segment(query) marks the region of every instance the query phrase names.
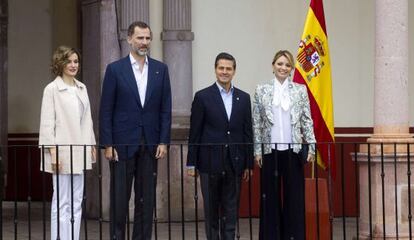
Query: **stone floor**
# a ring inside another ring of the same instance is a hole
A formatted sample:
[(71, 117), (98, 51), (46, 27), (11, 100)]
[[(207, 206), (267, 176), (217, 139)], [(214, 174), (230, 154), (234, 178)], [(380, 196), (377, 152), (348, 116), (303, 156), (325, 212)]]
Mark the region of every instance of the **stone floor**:
[[(27, 220), (29, 213), (27, 203), (17, 203), (17, 221), (14, 221), (15, 212), (13, 202), (3, 202), (2, 211), (2, 239), (8, 240), (11, 239), (30, 239), (35, 240), (46, 239), (50, 239), (49, 205), (45, 209), (46, 221), (43, 221), (42, 203), (32, 203), (30, 212), (31, 218), (30, 224)], [(204, 226), (204, 222), (200, 221), (196, 229), (196, 222), (186, 222), (184, 226), (184, 231), (181, 223), (157, 223), (154, 227), (153, 239), (161, 240), (168, 239), (205, 239)], [(87, 230), (85, 233), (85, 221), (83, 221), (81, 232), (81, 239), (95, 240), (104, 239), (109, 239), (109, 223), (104, 221), (101, 225), (95, 218), (86, 220)], [(352, 239), (356, 234), (356, 218), (345, 218), (345, 238), (343, 230), (343, 218), (335, 218), (333, 222), (333, 239)], [(251, 219), (251, 226), (249, 218), (244, 218), (239, 220), (240, 240), (258, 239), (258, 218)]]

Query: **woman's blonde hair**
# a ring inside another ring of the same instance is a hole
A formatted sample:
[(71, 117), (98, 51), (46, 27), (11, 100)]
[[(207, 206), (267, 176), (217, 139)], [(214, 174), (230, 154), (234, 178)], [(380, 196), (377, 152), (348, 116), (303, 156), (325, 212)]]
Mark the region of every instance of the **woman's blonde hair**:
[(292, 54), (287, 50), (281, 50), (277, 52), (274, 57), (272, 63), (272, 65), (282, 56), (286, 57), (291, 65), (293, 69), (294, 65), (294, 59)]
[[(78, 51), (76, 49), (65, 46), (59, 46), (55, 51), (52, 58), (51, 69), (52, 72), (55, 77), (60, 76), (62, 76), (64, 67), (69, 63), (69, 58), (72, 54), (76, 54), (78, 57), (79, 62), (80, 60), (80, 55)], [(79, 65), (79, 70), (80, 68), (80, 63)]]

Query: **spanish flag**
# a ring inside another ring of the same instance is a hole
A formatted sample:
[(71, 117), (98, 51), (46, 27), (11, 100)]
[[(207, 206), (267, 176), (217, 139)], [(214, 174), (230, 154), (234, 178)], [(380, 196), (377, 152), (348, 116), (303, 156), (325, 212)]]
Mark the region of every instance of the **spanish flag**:
[(320, 166), (325, 169), (330, 165), (333, 175), (335, 171), (334, 150), (334, 126), (333, 109), (332, 88), (330, 58), (327, 33), (325, 23), (324, 13), (322, 0), (311, 0), (301, 40), (300, 40), (293, 81), (306, 85), (310, 102), (311, 113), (314, 123), (314, 129), (317, 145), (318, 156), (317, 161)]

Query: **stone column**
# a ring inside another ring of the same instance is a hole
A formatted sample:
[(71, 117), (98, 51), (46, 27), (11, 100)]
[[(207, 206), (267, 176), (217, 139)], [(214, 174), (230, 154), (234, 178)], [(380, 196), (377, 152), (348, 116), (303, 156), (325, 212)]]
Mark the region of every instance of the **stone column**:
[(127, 42), (127, 31), (128, 27), (132, 22), (137, 21), (142, 21), (149, 24), (149, 0), (121, 0), (120, 3), (118, 14), (119, 15), (118, 19), (120, 23), (119, 29), (121, 46), (121, 56), (126, 56), (130, 52), (130, 48)]
[[(81, 4), (82, 10), (82, 47), (82, 78), (87, 87), (90, 100), (96, 140), (99, 141), (99, 121), (99, 108), (101, 92), (101, 85), (107, 64), (120, 58), (120, 47), (118, 39), (118, 34), (115, 8), (115, 0), (103, 0), (99, 1), (93, 0), (83, 0)], [(89, 217), (99, 217), (99, 201), (102, 201), (102, 211), (104, 219), (109, 219), (109, 170), (109, 165), (101, 153), (102, 158), (100, 164), (95, 164), (93, 171), (88, 172), (85, 188), (85, 193), (87, 193), (87, 209)], [(99, 192), (99, 182), (97, 177), (100, 169), (102, 178), (102, 199), (100, 199)]]
[(8, 57), (7, 53), (8, 49), (7, 47), (8, 25), (8, 0), (0, 0), (0, 179), (0, 196), (2, 200), (4, 183), (3, 173), (6, 173), (7, 169), (7, 148), (3, 147), (8, 145), (8, 106), (7, 95), (8, 91), (7, 68), (7, 61)]
[[(374, 101), (374, 134), (369, 140), (369, 142), (404, 142), (411, 141), (412, 136), (409, 133), (409, 107), (408, 84), (408, 64), (409, 60), (408, 53), (408, 0), (381, 0), (375, 1), (376, 9), (375, 44), (375, 73), (374, 84), (375, 88)], [(393, 151), (393, 148), (387, 148), (386, 151)], [(379, 148), (374, 148), (377, 153)], [(407, 150), (403, 147), (402, 151)]]
[(170, 74), (172, 89), (174, 125), (178, 127), (178, 125), (184, 123), (179, 120), (184, 120), (190, 116), (192, 97), (192, 42), (194, 39), (194, 33), (191, 32), (191, 0), (164, 0), (164, 11), (163, 31), (161, 37), (163, 44), (163, 50), (164, 62), (168, 65)]
[[(171, 211), (171, 219), (180, 221), (181, 217), (182, 202), (185, 205), (184, 210), (186, 219), (190, 219), (194, 217), (194, 179), (187, 177), (185, 173), (183, 174), (184, 178), (185, 193), (183, 199), (181, 199), (181, 174), (185, 169), (187, 150), (186, 146), (183, 147), (183, 157), (181, 154), (180, 143), (186, 144), (185, 140), (188, 136), (190, 111), (193, 93), (192, 88), (192, 42), (194, 39), (194, 34), (191, 30), (191, 0), (163, 0), (163, 30), (161, 37), (163, 44), (163, 50), (164, 62), (168, 65), (172, 90), (173, 112), (172, 139), (173, 144), (170, 148), (170, 183), (171, 193), (170, 197)], [(168, 196), (166, 191), (163, 191), (157, 200), (159, 205), (167, 206)], [(159, 168), (159, 176), (166, 176), (166, 162), (163, 162)], [(167, 218), (166, 207), (163, 211), (159, 208), (159, 218)], [(160, 179), (159, 184), (163, 186), (163, 190), (167, 188), (167, 179)], [(200, 200), (198, 206), (202, 206)], [(200, 207), (199, 213), (203, 212)]]
[[(410, 148), (410, 152), (414, 152), (414, 140), (409, 133), (408, 60), (408, 0), (375, 0), (376, 11), (375, 46), (375, 83), (374, 134), (368, 140), (370, 147), (365, 146), (361, 147), (359, 155), (360, 175), (360, 238), (365, 239), (383, 239), (384, 232), (383, 225), (384, 221), (386, 226), (385, 232), (387, 239), (396, 239), (396, 224), (399, 229), (399, 239), (408, 239), (408, 187), (409, 172), (414, 170), (408, 163), (413, 159), (408, 159), (408, 144)], [(394, 160), (396, 164), (396, 182), (394, 178)], [(396, 220), (395, 203), (399, 208)], [(382, 183), (384, 179), (384, 202), (383, 197)], [(368, 200), (371, 194), (371, 208)], [(368, 215), (371, 209), (371, 217)], [(413, 190), (414, 185), (410, 185)]]

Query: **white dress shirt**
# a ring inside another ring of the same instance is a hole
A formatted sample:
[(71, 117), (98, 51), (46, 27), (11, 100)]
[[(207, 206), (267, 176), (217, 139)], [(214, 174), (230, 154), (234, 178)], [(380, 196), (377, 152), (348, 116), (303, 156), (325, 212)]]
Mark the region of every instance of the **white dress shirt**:
[[(289, 84), (287, 79), (281, 84), (275, 77), (274, 82), (274, 91), (272, 108), (273, 114), (273, 119), (274, 123), (271, 129), (271, 143), (277, 143), (277, 150), (281, 151), (289, 149), (288, 143), (292, 142), (291, 124), (290, 107)], [(273, 144), (271, 149), (275, 149), (275, 145)], [(290, 148), (294, 147), (291, 144)], [(279, 144), (284, 143), (286, 144)]]
[(232, 83), (229, 92), (227, 92), (217, 81), (216, 84), (218, 86), (220, 93), (221, 97), (223, 101), (228, 119), (229, 120), (230, 120), (232, 108), (232, 101), (234, 88)]
[(145, 101), (146, 92), (148, 77), (148, 59), (146, 55), (145, 59), (145, 62), (142, 70), (139, 68), (139, 64), (132, 55), (133, 54), (129, 54), (130, 59), (133, 71), (137, 85), (140, 99), (142, 107), (144, 107)]

